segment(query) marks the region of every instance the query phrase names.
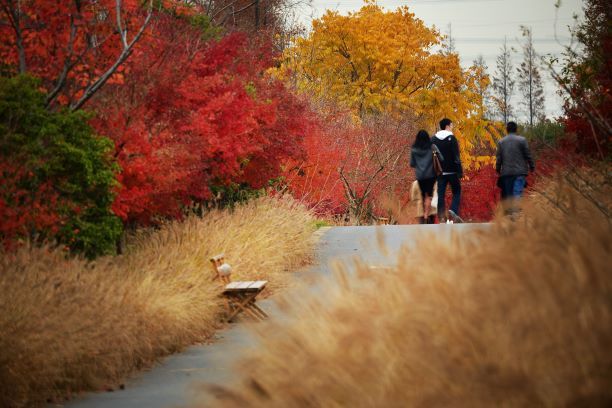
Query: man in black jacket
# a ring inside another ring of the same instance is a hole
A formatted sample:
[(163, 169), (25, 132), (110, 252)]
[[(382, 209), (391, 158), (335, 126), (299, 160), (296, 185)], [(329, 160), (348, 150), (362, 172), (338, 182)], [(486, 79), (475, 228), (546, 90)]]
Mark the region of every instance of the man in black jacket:
[(445, 118), (440, 121), (440, 131), (432, 138), (432, 142), (439, 149), (444, 160), (441, 161), (442, 169), (442, 174), (438, 176), (438, 217), (441, 223), (446, 220), (445, 207), (445, 196), (447, 185), (450, 184), (452, 195), (451, 207), (448, 212), (451, 219), (455, 222), (463, 222), (459, 216), (459, 211), (461, 195), (461, 185), (460, 180), (463, 176), (463, 171), (460, 156), (458, 141), (452, 132), (453, 124), (450, 119)]
[(526, 182), (526, 177), (529, 171), (535, 171), (535, 165), (525, 138), (516, 134), (518, 127), (515, 122), (508, 122), (506, 127), (508, 134), (498, 142), (496, 157), (496, 170), (500, 177), (498, 184), (502, 191), (501, 195), (502, 199), (511, 198), (517, 198), (522, 195)]

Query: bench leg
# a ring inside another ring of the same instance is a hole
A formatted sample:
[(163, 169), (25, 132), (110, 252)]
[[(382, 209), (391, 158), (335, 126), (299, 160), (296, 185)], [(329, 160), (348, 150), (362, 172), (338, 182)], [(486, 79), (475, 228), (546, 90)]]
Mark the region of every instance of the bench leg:
[(245, 305), (244, 312), (251, 316), (254, 320), (259, 321), (264, 319), (256, 313), (252, 308), (251, 305), (247, 305), (246, 307)]
[(229, 300), (230, 309), (226, 321), (229, 322), (243, 310), (243, 306), (240, 305), (240, 302)]
[(262, 309), (257, 306), (255, 302), (253, 302), (250, 307), (260, 315), (262, 319), (268, 318), (268, 316)]
[(232, 308), (234, 309), (230, 309), (230, 311), (228, 314), (227, 319), (226, 317), (226, 322), (231, 322), (231, 321), (240, 311), (240, 309), (236, 308)]
[(231, 312), (227, 319), (228, 322), (232, 320), (236, 315), (243, 311), (248, 312), (246, 313), (257, 320), (261, 318), (250, 309), (250, 303), (254, 302), (254, 298), (258, 295), (256, 293), (244, 296), (237, 296), (233, 298), (236, 300), (228, 299), (231, 308)]

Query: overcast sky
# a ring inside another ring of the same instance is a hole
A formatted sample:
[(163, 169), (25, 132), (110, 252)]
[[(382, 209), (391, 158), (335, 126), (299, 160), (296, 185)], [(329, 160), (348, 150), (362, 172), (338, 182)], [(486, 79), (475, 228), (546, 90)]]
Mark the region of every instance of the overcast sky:
[[(460, 56), (464, 66), (469, 66), (478, 55), (483, 55), (487, 63), (491, 76), (495, 70), (495, 61), (505, 37), (510, 45), (518, 50), (513, 57), (514, 66), (518, 66), (522, 57), (520, 50), (521, 33), (520, 26), (524, 25), (532, 28), (536, 52), (543, 54), (558, 54), (563, 47), (556, 41), (566, 44), (570, 39), (568, 25), (573, 25), (573, 14), (582, 15), (583, 0), (563, 0), (557, 14), (557, 23), (555, 28), (555, 0), (379, 0), (378, 4), (388, 10), (394, 10), (400, 6), (406, 6), (429, 26), (434, 26), (444, 34), (448, 34), (448, 25), (451, 24), (452, 36), (455, 41), (455, 47)], [(312, 8), (300, 10), (300, 18), (308, 28), (312, 19), (319, 17), (328, 9), (335, 10), (343, 14), (358, 10), (364, 3), (360, 0), (313, 0)], [(546, 75), (546, 82), (547, 112), (548, 116), (557, 116), (561, 111), (561, 100), (556, 94), (556, 88)], [(519, 98), (515, 95), (514, 106)]]

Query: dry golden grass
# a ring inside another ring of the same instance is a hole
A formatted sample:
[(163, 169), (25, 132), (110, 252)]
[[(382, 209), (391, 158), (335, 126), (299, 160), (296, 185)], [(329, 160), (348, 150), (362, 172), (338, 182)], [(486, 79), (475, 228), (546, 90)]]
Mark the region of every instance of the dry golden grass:
[[(326, 293), (297, 302), (298, 296), (286, 305), (291, 318), (259, 327), (261, 347), (256, 354), (245, 359), (238, 367), (245, 375), (238, 385), (213, 389), (219, 406), (283, 407), (306, 406), (343, 407), (379, 407), (608, 406), (612, 404), (612, 247), (610, 221), (583, 196), (563, 188), (559, 196), (565, 198), (564, 213), (539, 203), (526, 211), (525, 216), (515, 223), (500, 219), (490, 229), (436, 243), (434, 236), (423, 238), (422, 245), (401, 251), (397, 267), (382, 271), (360, 264), (354, 277), (339, 269)], [(602, 197), (611, 198), (609, 188)]]
[(287, 281), (287, 273), (308, 259), (312, 246), (313, 218), (303, 207), (288, 199), (263, 199), (230, 211), (215, 211), (202, 218), (192, 217), (163, 226), (159, 231), (139, 235), (125, 256), (103, 259), (89, 265), (83, 260), (65, 258), (64, 254), (44, 248), (25, 248), (12, 255), (0, 255), (0, 406), (30, 406), (65, 397), (80, 390), (94, 390), (112, 387), (135, 370), (149, 365), (160, 357), (207, 338), (220, 324), (223, 307), (219, 300), (220, 286), (211, 280), (213, 273), (208, 258), (223, 251), (234, 268), (233, 279), (268, 279), (272, 289)]

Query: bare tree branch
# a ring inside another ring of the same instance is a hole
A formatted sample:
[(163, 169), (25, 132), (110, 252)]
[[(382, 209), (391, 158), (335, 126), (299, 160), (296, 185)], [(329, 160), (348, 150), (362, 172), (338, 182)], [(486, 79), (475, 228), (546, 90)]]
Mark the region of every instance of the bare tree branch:
[[(222, 7), (219, 11), (215, 12), (215, 14), (210, 17), (211, 21), (212, 21), (223, 12), (229, 8), (234, 6), (239, 0), (235, 0), (231, 2)], [(210, 5), (210, 2), (209, 3)]]
[(46, 98), (46, 106), (49, 107), (64, 86), (69, 73), (89, 49), (89, 44), (77, 59), (72, 60), (74, 49), (73, 51), (74, 42), (76, 37), (77, 29), (76, 25), (74, 21), (74, 17), (71, 13), (70, 18), (70, 35), (67, 48), (67, 54), (65, 58), (63, 70), (57, 80), (56, 85), (48, 94)]
[(7, 16), (11, 26), (12, 26), (15, 33), (17, 52), (18, 52), (19, 66), (19, 72), (23, 73), (27, 72), (26, 56), (23, 41), (23, 36), (21, 24), (21, 11), (19, 1), (15, 2), (14, 0), (3, 0), (2, 8)]
[(116, 0), (116, 14), (117, 26), (122, 41), (123, 47), (124, 50), (128, 48), (129, 46), (127, 42), (127, 26), (125, 30), (122, 28), (121, 13), (121, 0)]
[(258, 3), (258, 0), (255, 0), (246, 6), (242, 7), (242, 8), (232, 12), (234, 16), (248, 9), (254, 5)]
[[(85, 89), (84, 93), (78, 101), (70, 106), (70, 110), (76, 110), (80, 108), (102, 87), (121, 65), (130, 55), (135, 44), (139, 41), (150, 21), (153, 14), (153, 0), (150, 0), (147, 15), (142, 25), (132, 41), (128, 43), (127, 38), (127, 28), (123, 30), (120, 16), (118, 16), (118, 27), (123, 45), (123, 50), (113, 65), (105, 72), (101, 75), (91, 84)], [(120, 14), (120, 8), (121, 0), (116, 0), (116, 2), (118, 9), (117, 13)]]

